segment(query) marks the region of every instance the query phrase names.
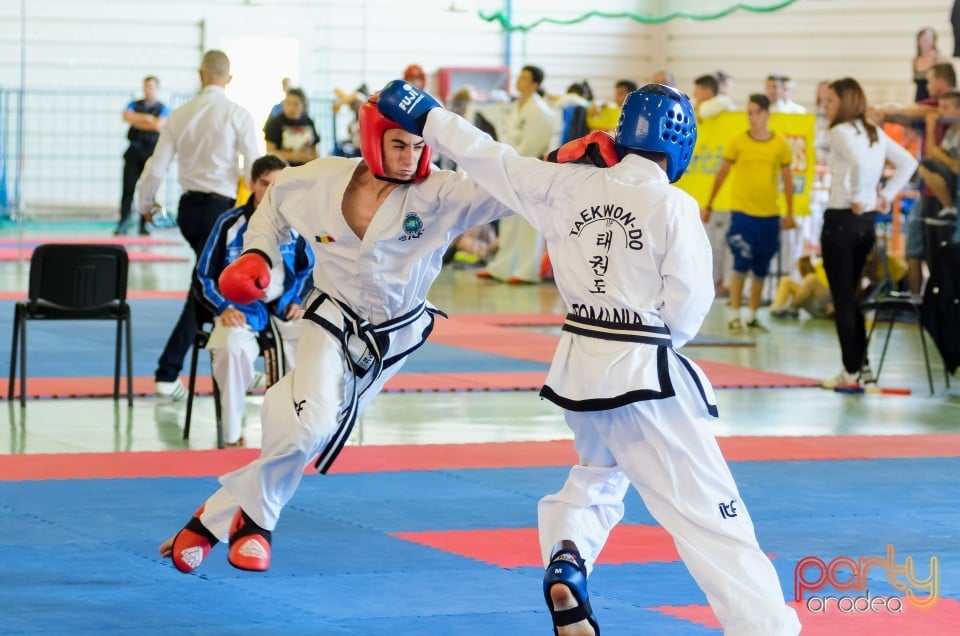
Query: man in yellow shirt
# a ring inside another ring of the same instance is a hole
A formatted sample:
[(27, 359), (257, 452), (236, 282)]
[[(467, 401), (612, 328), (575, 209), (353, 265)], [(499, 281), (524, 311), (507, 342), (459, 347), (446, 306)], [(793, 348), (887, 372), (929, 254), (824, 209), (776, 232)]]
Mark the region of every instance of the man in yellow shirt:
[[(745, 327), (760, 332), (768, 331), (757, 318), (757, 311), (760, 307), (764, 278), (768, 275), (770, 263), (780, 249), (780, 229), (794, 229), (793, 206), (792, 153), (785, 138), (769, 129), (770, 101), (764, 94), (754, 94), (749, 97), (747, 108), (749, 130), (733, 138), (724, 150), (722, 163), (717, 173), (707, 206), (701, 212), (703, 221), (708, 223), (712, 210), (712, 203), (734, 165), (731, 199), (732, 213), (730, 228), (727, 234), (727, 242), (733, 254), (734, 272), (730, 287), (730, 317), (728, 328), (731, 333), (741, 333)], [(747, 272), (752, 273), (748, 310), (745, 323), (740, 316), (741, 298)], [(778, 174), (781, 180), (786, 200), (786, 215), (781, 221), (778, 204)]]

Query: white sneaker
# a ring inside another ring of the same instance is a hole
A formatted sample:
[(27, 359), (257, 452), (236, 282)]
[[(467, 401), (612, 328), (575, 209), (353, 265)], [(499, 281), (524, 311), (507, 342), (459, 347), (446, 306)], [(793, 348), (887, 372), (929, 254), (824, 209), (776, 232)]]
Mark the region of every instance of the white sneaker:
[(877, 380), (873, 373), (869, 365), (864, 365), (861, 370), (859, 376), (859, 382), (862, 384), (876, 384)]
[(155, 381), (155, 390), (157, 397), (173, 402), (184, 400), (187, 396), (187, 392), (179, 378), (173, 381)]
[(859, 384), (859, 375), (854, 373), (850, 373), (843, 369), (834, 377), (825, 379), (820, 383), (823, 388), (832, 390), (839, 386), (854, 386)]
[(733, 319), (728, 323), (727, 327), (730, 334), (742, 334), (744, 330), (743, 325), (741, 319), (738, 317)]

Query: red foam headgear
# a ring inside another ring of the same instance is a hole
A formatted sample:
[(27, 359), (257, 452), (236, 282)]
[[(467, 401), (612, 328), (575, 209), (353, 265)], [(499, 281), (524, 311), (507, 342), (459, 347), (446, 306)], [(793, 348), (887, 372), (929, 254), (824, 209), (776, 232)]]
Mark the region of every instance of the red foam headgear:
[[(361, 141), (361, 154), (368, 167), (375, 176), (382, 178), (389, 179), (384, 172), (382, 156), (382, 144), (384, 133), (392, 129), (402, 129), (398, 124), (388, 119), (380, 113), (374, 102), (368, 101), (359, 108), (358, 119)], [(415, 176), (411, 181), (416, 182), (423, 180), (429, 175), (431, 168), (431, 148), (425, 145), (421, 154)]]
[(403, 79), (408, 82), (418, 78), (425, 81), (426, 76), (422, 66), (415, 64), (411, 64), (404, 70)]

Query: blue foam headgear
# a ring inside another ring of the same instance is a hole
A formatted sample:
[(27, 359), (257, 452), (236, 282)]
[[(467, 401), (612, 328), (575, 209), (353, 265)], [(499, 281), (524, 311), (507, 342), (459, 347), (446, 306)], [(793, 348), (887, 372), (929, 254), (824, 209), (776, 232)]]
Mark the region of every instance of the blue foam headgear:
[(688, 97), (674, 88), (658, 84), (649, 84), (629, 94), (624, 102), (616, 130), (615, 141), (622, 150), (631, 149), (662, 153), (667, 157), (667, 175), (670, 182), (674, 182), (681, 177), (691, 161), (697, 136), (697, 129), (694, 109)]

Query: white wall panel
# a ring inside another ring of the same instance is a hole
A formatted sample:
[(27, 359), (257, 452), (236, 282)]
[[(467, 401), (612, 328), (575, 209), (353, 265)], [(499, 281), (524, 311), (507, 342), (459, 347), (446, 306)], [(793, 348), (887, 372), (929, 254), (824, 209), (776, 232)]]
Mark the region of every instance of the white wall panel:
[(910, 102), (913, 95), (911, 64), (915, 51), (915, 32), (923, 26), (933, 26), (938, 32), (940, 50), (949, 56), (954, 48), (949, 20), (952, 0), (877, 1), (873, 0), (801, 0), (783, 10), (772, 13), (752, 13), (741, 11), (721, 20), (709, 22), (678, 20), (667, 24), (667, 45), (663, 63), (675, 70), (681, 88), (692, 90), (693, 79), (698, 75), (721, 68), (735, 76), (735, 98), (744, 102), (750, 92), (762, 91), (764, 77), (771, 72), (787, 73), (797, 81), (795, 100), (812, 109), (816, 82), (850, 75), (861, 82), (873, 102)]
[[(28, 0), (27, 7), (27, 86), (39, 88), (75, 87), (127, 90), (147, 71), (159, 74), (170, 92), (189, 92), (196, 88), (195, 68), (199, 52), (227, 28), (255, 30), (264, 35), (301, 37), (301, 81), (311, 94), (326, 93), (336, 86), (381, 83), (415, 60), (430, 72), (441, 66), (496, 66), (504, 61), (506, 37), (498, 23), (481, 20), (476, 11), (495, 12), (504, 6), (498, 1), (386, 0), (167, 0), (161, 4), (130, 0)], [(539, 64), (547, 73), (547, 88), (557, 93), (572, 81), (588, 77), (600, 95), (610, 95), (614, 79), (628, 77), (643, 83), (659, 66), (674, 69), (682, 89), (689, 89), (695, 76), (721, 67), (735, 74), (738, 98), (759, 87), (768, 71), (787, 72), (798, 80), (798, 100), (809, 102), (816, 80), (848, 74), (861, 79), (877, 101), (908, 99), (911, 88), (909, 70), (915, 29), (930, 24), (938, 29), (942, 51), (952, 50), (948, 0), (802, 0), (776, 13), (754, 13), (742, 10), (716, 21), (677, 20), (655, 25), (597, 17), (569, 26), (547, 24), (511, 35), (513, 74), (525, 63)], [(0, 0), (0, 86), (16, 86), (19, 81), (20, 0)], [(540, 18), (575, 19), (590, 10), (581, 3), (540, 0), (512, 0), (514, 25), (528, 25)], [(597, 8), (610, 13), (636, 11), (637, 2), (609, 0)]]
[[(162, 0), (26, 0), (26, 88), (31, 91), (60, 91), (66, 98), (27, 100), (43, 108), (24, 128), (29, 136), (47, 134), (74, 147), (93, 147), (92, 164), (83, 168), (93, 177), (81, 194), (89, 205), (117, 206), (124, 127), (118, 119), (123, 100), (138, 93), (142, 77), (149, 73), (161, 77), (161, 97), (179, 103), (198, 88), (196, 69), (202, 50), (252, 38), (296, 40), (297, 60), (286, 60), (266, 46), (259, 52), (271, 70), (261, 79), (269, 101), (278, 98), (278, 80), (290, 67), (298, 69), (296, 80), (311, 97), (329, 98), (334, 88), (353, 89), (363, 81), (374, 90), (416, 61), (430, 73), (447, 66), (483, 67), (504, 65), (508, 51), (512, 78), (525, 63), (537, 64), (546, 71), (545, 89), (560, 94), (572, 82), (588, 78), (598, 98), (611, 99), (615, 80), (628, 77), (642, 84), (660, 67), (675, 71), (680, 89), (691, 91), (694, 77), (720, 68), (735, 76), (735, 98), (742, 103), (750, 92), (759, 91), (768, 72), (789, 73), (797, 82), (795, 99), (810, 108), (816, 81), (849, 75), (861, 80), (873, 102), (906, 102), (912, 98), (911, 64), (915, 31), (928, 24), (938, 29), (941, 51), (953, 52), (952, 32), (948, 21), (952, 0), (801, 0), (775, 14), (738, 11), (717, 21), (676, 20), (657, 25), (597, 17), (569, 26), (546, 24), (507, 36), (498, 23), (482, 20), (477, 13), (503, 10), (502, 0)], [(642, 4), (632, 0), (606, 0), (593, 8), (580, 1), (512, 0), (514, 24), (527, 25), (544, 16), (574, 20), (594, 8), (611, 13), (635, 11)], [(20, 88), (21, 0), (0, 0), (0, 89)], [(59, 160), (44, 154), (42, 160), (28, 158), (29, 182), (46, 193), (61, 190), (48, 184), (71, 176), (76, 157)], [(10, 111), (5, 114), (5, 156), (10, 159)], [(26, 147), (40, 147), (34, 136)], [(62, 104), (61, 116), (50, 110)]]

